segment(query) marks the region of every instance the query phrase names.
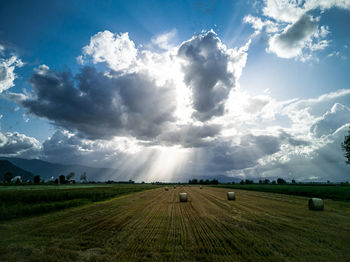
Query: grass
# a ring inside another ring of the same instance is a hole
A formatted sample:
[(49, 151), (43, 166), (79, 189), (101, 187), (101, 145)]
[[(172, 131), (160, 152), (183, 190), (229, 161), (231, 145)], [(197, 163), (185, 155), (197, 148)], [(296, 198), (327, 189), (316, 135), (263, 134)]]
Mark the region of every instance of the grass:
[[(171, 186), (168, 192), (161, 188), (130, 194), (104, 201), (34, 217), (0, 222), (0, 261), (349, 261), (350, 253), (350, 202), (325, 200), (325, 211), (318, 212), (308, 210), (306, 197), (240, 190), (236, 190), (236, 201), (226, 201), (227, 189), (214, 187), (179, 187), (174, 190)], [(188, 192), (189, 201), (181, 204), (177, 195), (181, 192)]]
[(128, 184), (124, 185), (100, 185), (96, 186), (88, 185), (59, 185), (17, 186), (8, 186), (0, 187), (0, 221), (27, 216), (40, 214), (63, 209), (65, 208), (82, 205), (93, 202), (105, 200), (109, 198), (124, 194), (141, 191), (147, 189), (155, 188), (154, 186), (148, 185), (143, 185)]
[(350, 185), (326, 185), (328, 184), (320, 185), (295, 185), (291, 184), (281, 185), (275, 185), (253, 184), (246, 184), (242, 185), (238, 184), (231, 185), (227, 184), (228, 185), (218, 185), (217, 187), (231, 188), (235, 189), (250, 190), (255, 191), (276, 193), (292, 195), (312, 197), (316, 197), (328, 199), (337, 200), (350, 201)]

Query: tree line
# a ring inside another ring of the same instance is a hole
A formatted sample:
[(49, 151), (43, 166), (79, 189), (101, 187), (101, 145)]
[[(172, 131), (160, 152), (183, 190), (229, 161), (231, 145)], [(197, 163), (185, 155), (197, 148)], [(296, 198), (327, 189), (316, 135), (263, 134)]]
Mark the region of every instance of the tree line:
[[(75, 173), (73, 172), (68, 173), (70, 174), (65, 175), (61, 175), (57, 178), (54, 180), (50, 180), (46, 182), (49, 182), (57, 184), (75, 184)], [(3, 176), (3, 182), (10, 184), (15, 176), (14, 176), (12, 172), (5, 172)], [(34, 179), (30, 182), (33, 182), (34, 184), (38, 184), (45, 181), (38, 175), (36, 175), (32, 178)], [(80, 175), (80, 181), (87, 184), (88, 180), (86, 172)], [(20, 178), (17, 178), (16, 181), (13, 181), (14, 182), (17, 184), (23, 183), (22, 182)]]

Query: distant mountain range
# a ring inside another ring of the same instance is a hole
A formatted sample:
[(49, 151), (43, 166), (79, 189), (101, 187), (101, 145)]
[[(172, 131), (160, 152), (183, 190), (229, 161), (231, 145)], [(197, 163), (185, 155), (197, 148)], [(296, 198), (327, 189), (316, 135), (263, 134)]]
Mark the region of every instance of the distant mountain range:
[[(12, 172), (14, 176), (18, 175), (22, 176), (22, 181), (33, 178), (34, 175), (39, 175), (43, 180), (47, 181), (53, 177), (55, 179), (62, 175), (66, 175), (72, 172), (76, 173), (75, 174), (74, 180), (79, 180), (81, 175), (85, 172), (89, 181), (103, 181), (112, 180), (117, 181), (130, 180), (124, 178), (117, 169), (109, 168), (97, 168), (80, 165), (67, 165), (49, 162), (36, 159), (28, 159), (16, 158), (0, 157), (0, 178), (2, 178), (3, 174), (8, 171)], [(206, 179), (211, 180), (214, 178), (218, 180), (222, 183), (240, 182), (242, 178), (230, 177), (223, 175), (198, 176), (194, 175), (189, 177), (189, 179)], [(8, 164), (12, 164), (11, 168)], [(5, 168), (11, 169), (9, 171)]]
[(4, 180), (3, 179), (3, 175), (7, 172), (11, 172), (13, 176), (21, 176), (21, 179), (22, 181), (33, 180), (34, 175), (32, 173), (25, 170), (13, 164), (10, 161), (6, 160), (0, 160), (0, 181)]
[[(29, 171), (33, 177), (33, 175), (39, 175), (43, 180), (48, 180), (52, 177), (57, 178), (61, 175), (66, 175), (71, 172), (75, 172), (75, 179), (79, 180), (80, 177), (85, 171), (88, 178), (88, 180), (92, 181), (123, 180), (118, 177), (118, 170), (110, 168), (97, 168), (80, 165), (67, 165), (52, 163), (45, 161), (35, 159), (27, 160), (29, 159), (0, 157), (0, 161), (7, 161), (11, 163), (16, 167), (20, 168), (23, 171)], [(20, 174), (20, 170), (15, 170), (12, 172), (15, 176)], [(0, 169), (0, 173), (2, 178), (3, 173), (7, 171), (2, 172), (3, 169)]]

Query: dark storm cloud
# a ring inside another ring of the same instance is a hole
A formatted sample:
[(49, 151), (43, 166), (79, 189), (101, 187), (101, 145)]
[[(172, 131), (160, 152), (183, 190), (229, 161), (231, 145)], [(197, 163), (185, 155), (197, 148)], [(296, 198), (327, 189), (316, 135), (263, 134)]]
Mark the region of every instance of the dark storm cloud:
[(208, 175), (216, 175), (223, 174), (226, 172), (246, 172), (247, 169), (252, 168), (259, 168), (258, 160), (264, 157), (280, 152), (282, 145), (289, 145), (293, 147), (298, 146), (307, 146), (309, 142), (294, 138), (292, 135), (282, 131), (277, 135), (258, 135), (248, 134), (242, 137), (240, 143), (236, 145), (232, 145), (230, 141), (220, 140), (216, 140), (208, 144), (207, 147), (200, 148), (201, 156), (200, 161), (203, 168), (202, 173)]
[(318, 30), (318, 22), (309, 15), (303, 15), (299, 20), (290, 27), (287, 30), (277, 37), (277, 40), (281, 46), (285, 49), (292, 49), (300, 45), (300, 43), (309, 37)]
[(221, 127), (218, 125), (206, 125), (202, 126), (188, 125), (181, 125), (183, 126), (178, 126), (173, 129), (163, 133), (157, 138), (159, 142), (163, 144), (168, 145), (176, 144), (181, 145), (184, 147), (204, 147), (209, 145), (212, 143), (207, 140), (213, 138), (220, 133)]
[(10, 133), (12, 132), (8, 132), (4, 134), (0, 133), (0, 155), (5, 156), (23, 156), (30, 155), (34, 158), (38, 152), (39, 148), (39, 142), (35, 139), (16, 132)]
[(242, 137), (240, 145), (231, 145), (231, 143), (227, 141), (217, 141), (211, 144), (211, 147), (201, 150), (204, 157), (203, 165), (206, 165), (205, 168), (209, 173), (214, 172), (225, 172), (235, 170), (242, 170), (257, 165), (257, 161), (262, 157), (273, 154), (279, 151), (283, 140), (279, 137), (266, 135), (256, 136), (250, 134)]
[(257, 178), (257, 173), (261, 177), (266, 177), (273, 178), (282, 177), (290, 182), (293, 178), (298, 181), (325, 181), (330, 180), (334, 182), (345, 181), (349, 180), (350, 165), (345, 164), (345, 158), (339, 144), (343, 142), (345, 134), (346, 136), (349, 129), (349, 125), (344, 125), (335, 132), (327, 137), (328, 141), (324, 144), (320, 145), (308, 155), (297, 152), (293, 152), (284, 156), (289, 160), (282, 163), (277, 159), (262, 166), (257, 166), (251, 169), (241, 170), (236, 174), (245, 174), (246, 177), (253, 177)]
[(147, 74), (136, 73), (119, 76), (107, 76), (90, 67), (85, 67), (74, 78), (70, 72), (58, 72), (49, 70), (46, 66), (42, 66), (30, 79), (34, 91), (32, 97), (21, 101), (22, 105), (30, 112), (38, 116), (47, 118), (57, 125), (73, 131), (78, 130), (81, 135), (94, 139), (111, 137), (115, 135), (129, 134), (141, 138), (148, 138), (157, 136), (167, 122), (173, 120), (173, 112), (175, 108), (174, 94), (172, 86), (158, 86)]
[(123, 154), (114, 146), (106, 144), (105, 141), (99, 140), (86, 140), (67, 132), (58, 129), (53, 135), (42, 144), (42, 149), (40, 153), (41, 159), (51, 162), (69, 164), (79, 164), (89, 166), (110, 167), (116, 164), (116, 163)]
[(234, 73), (229, 70), (229, 64), (233, 59), (231, 55), (223, 48), (220, 40), (214, 32), (210, 31), (207, 33), (194, 37), (190, 40), (183, 43), (179, 48), (178, 55), (184, 60), (183, 71), (185, 75), (184, 80), (186, 84), (190, 87), (192, 92), (193, 106), (196, 111), (193, 116), (202, 121), (207, 120), (214, 116), (219, 116), (223, 114), (224, 110), (224, 104), (228, 96), (230, 89), (234, 87), (235, 81)]

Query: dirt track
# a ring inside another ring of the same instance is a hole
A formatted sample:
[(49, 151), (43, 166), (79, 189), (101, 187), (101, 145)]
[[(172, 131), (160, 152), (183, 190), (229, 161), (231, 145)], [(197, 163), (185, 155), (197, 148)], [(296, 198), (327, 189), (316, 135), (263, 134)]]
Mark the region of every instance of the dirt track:
[[(33, 260), (40, 261), (94, 261), (99, 259), (103, 261), (121, 261), (125, 260), (144, 261), (275, 261), (350, 261), (350, 203), (330, 201), (326, 201), (326, 209), (322, 212), (309, 211), (307, 207), (307, 198), (284, 195), (236, 190), (236, 201), (226, 201), (226, 192), (233, 190), (207, 187), (200, 189), (196, 187), (170, 187), (168, 192), (162, 188), (125, 196), (107, 201), (43, 216), (0, 224), (1, 248), (0, 260), (5, 261)], [(187, 192), (190, 200), (186, 203), (180, 203), (178, 197), (179, 192)]]

